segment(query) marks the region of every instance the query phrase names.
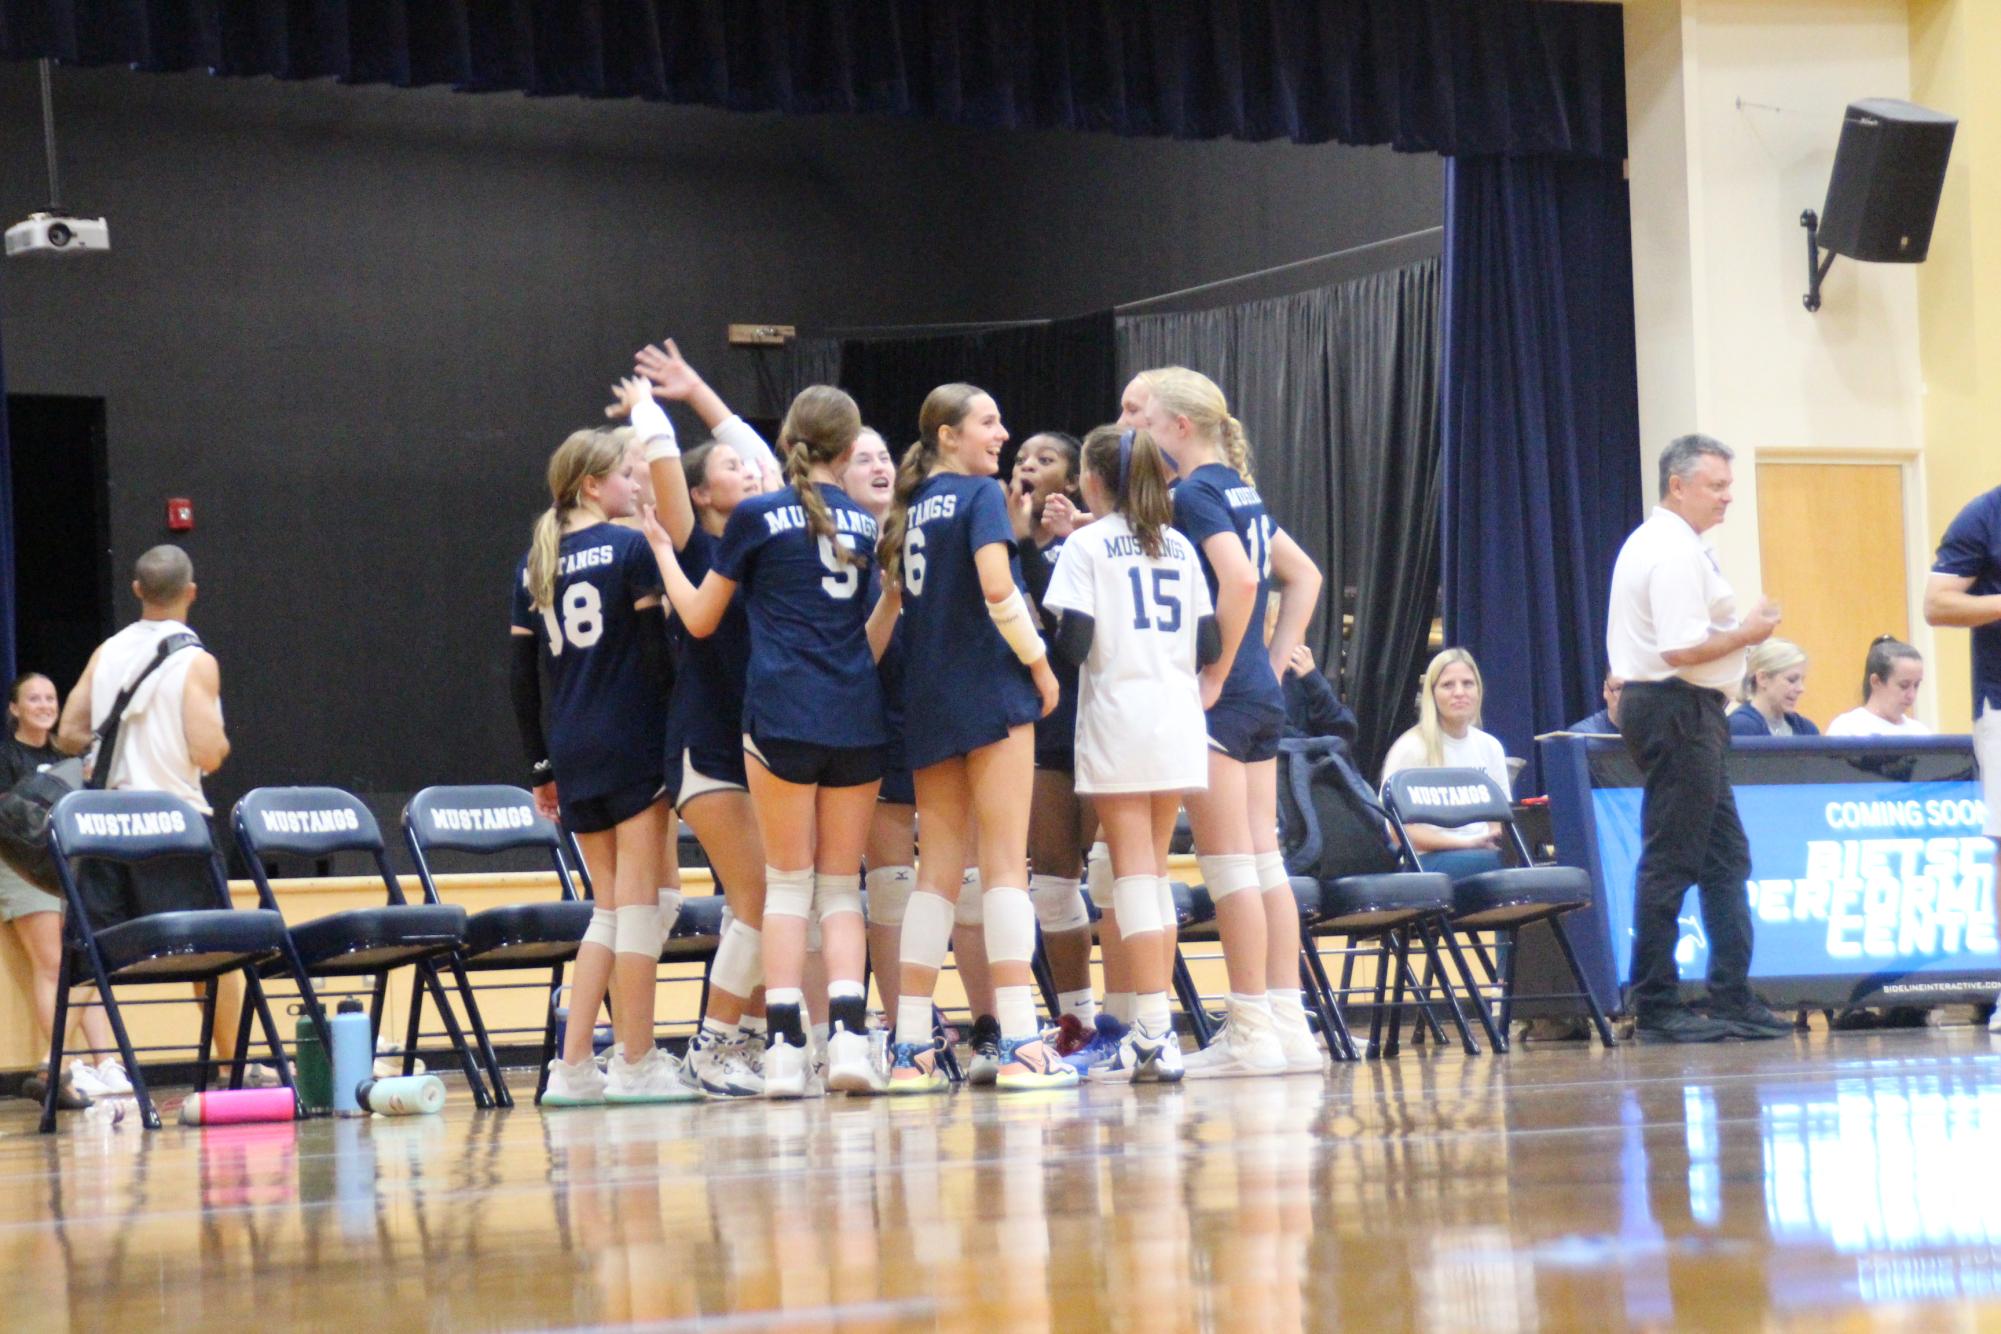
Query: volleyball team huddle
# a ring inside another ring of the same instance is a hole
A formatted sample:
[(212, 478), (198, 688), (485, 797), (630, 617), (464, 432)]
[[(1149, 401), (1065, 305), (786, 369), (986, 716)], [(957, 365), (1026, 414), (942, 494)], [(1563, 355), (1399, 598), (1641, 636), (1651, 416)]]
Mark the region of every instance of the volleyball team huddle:
[[(996, 476), (1007, 433), (993, 396), (964, 383), (933, 389), (900, 464), (841, 389), (812, 385), (792, 400), (773, 451), (668, 343), (642, 350), (605, 413), (626, 425), (575, 432), (549, 459), (550, 508), (538, 520), (514, 590), (512, 687), (538, 806), (577, 836), (596, 905), (575, 962), (562, 1050), (550, 1067), (543, 1105), (936, 1092), (950, 1086), (931, 993), (951, 950), (975, 1016), (968, 1082), (1012, 1089), (1321, 1071), (1325, 1057), (1301, 1005), (1297, 910), (1278, 848), (1276, 755), (1285, 720), (1281, 673), (1317, 603), (1321, 573), (1264, 510), (1242, 432), (1215, 383), (1178, 366), (1141, 373), (1124, 389), (1118, 420), (1078, 440), (1048, 432), (1024, 441), (1007, 485)], [(699, 840), (728, 903), (699, 1031), (678, 1060), (654, 1042), (655, 969), (678, 906), (678, 813)], [(1184, 1060), (1168, 1006), (1177, 919), (1166, 873), (1169, 843), (1184, 803), (1222, 941), (1231, 994), (1221, 1036)], [(659, 399), (685, 402), (713, 437), (683, 452)], [(1032, 969), (1039, 926), (1061, 1010), (1045, 1028)], [(1095, 1000), (1084, 874), (1098, 908), (1105, 999)], [(887, 1030), (870, 1032), (866, 989), (871, 955)], [(592, 1039), (608, 998), (615, 1042), (601, 1059)]]

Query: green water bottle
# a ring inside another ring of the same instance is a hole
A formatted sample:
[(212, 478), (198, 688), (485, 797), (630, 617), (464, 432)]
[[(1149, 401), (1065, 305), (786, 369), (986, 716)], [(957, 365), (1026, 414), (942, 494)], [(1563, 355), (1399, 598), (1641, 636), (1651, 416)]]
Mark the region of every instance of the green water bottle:
[(298, 1012), (295, 1031), (295, 1060), (296, 1088), (302, 1115), (322, 1115), (331, 1111), (333, 1096), (332, 1070), (328, 1054), (321, 1041), (311, 1014), (302, 1008)]

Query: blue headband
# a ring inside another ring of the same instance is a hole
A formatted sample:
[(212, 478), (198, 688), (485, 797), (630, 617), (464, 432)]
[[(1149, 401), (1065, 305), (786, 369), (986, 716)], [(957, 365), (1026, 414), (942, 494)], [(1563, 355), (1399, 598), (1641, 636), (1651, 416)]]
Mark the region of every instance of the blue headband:
[(1129, 476), (1131, 459), (1136, 433), (1133, 428), (1128, 428), (1122, 432), (1119, 441), (1118, 476), (1117, 495), (1122, 499), (1126, 493)]

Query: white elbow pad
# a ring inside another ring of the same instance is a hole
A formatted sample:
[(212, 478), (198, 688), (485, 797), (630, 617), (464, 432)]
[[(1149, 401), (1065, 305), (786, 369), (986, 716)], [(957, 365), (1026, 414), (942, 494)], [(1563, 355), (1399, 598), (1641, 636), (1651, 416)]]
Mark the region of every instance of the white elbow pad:
[(1046, 657), (1046, 645), (1035, 628), (1025, 602), (1018, 588), (1012, 589), (1004, 600), (987, 604), (990, 617), (1003, 638), (1022, 663), (1032, 665)]

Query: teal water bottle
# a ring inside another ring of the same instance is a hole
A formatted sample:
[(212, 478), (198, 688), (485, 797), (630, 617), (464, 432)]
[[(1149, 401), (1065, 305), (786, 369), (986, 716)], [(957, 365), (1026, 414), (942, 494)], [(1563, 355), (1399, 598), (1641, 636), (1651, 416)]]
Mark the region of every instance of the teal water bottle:
[(295, 1050), (296, 1084), (302, 1115), (324, 1114), (331, 1110), (333, 1085), (330, 1061), (311, 1013), (301, 1007), (297, 1011), (295, 1034)]

